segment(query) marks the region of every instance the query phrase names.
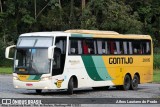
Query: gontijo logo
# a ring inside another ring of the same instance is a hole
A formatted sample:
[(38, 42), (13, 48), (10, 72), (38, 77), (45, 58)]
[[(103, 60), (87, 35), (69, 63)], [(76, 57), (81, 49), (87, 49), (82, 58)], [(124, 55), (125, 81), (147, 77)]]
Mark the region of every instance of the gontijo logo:
[(109, 64), (133, 64), (133, 58), (131, 57), (125, 58), (127, 57), (110, 57), (109, 60)]

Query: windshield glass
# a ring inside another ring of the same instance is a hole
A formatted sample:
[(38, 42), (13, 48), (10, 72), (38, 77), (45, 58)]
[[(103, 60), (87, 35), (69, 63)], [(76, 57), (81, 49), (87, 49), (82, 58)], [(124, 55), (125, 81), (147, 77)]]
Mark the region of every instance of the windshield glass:
[(49, 73), (49, 67), (50, 61), (48, 59), (48, 50), (47, 48), (43, 49), (31, 48), (33, 49), (29, 48), (18, 48), (15, 55), (15, 60), (16, 58), (14, 65), (15, 63), (15, 72), (21, 74), (44, 74)]
[(28, 47), (48, 47), (52, 46), (53, 38), (49, 37), (20, 37), (17, 44), (17, 47), (21, 48)]

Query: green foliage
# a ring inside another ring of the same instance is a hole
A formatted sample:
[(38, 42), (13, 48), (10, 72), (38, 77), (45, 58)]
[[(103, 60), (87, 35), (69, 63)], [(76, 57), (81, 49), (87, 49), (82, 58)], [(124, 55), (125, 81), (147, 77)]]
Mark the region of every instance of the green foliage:
[(153, 63), (154, 69), (160, 69), (160, 54), (154, 54), (154, 58)]
[(13, 61), (5, 59), (5, 49), (6, 45), (0, 38), (0, 48), (1, 46), (0, 51), (0, 66), (4, 66), (2, 67), (7, 66), (12, 66), (13, 65)]
[(87, 29), (94, 29), (111, 30), (117, 31), (120, 33), (142, 33), (142, 23), (139, 21), (138, 20), (139, 17), (137, 13), (135, 11), (132, 15), (131, 12), (132, 8), (128, 5), (126, 5), (122, 2), (118, 2), (115, 0), (103, 0), (99, 1), (95, 0), (91, 0), (93, 1), (89, 2), (86, 8), (82, 17), (82, 26), (80, 27)]
[(11, 74), (12, 72), (12, 68), (10, 67), (0, 67), (0, 74)]
[(160, 83), (160, 77), (159, 79), (160, 75), (160, 69), (156, 69), (155, 71), (154, 69), (153, 77), (153, 81), (157, 83)]
[(34, 23), (35, 21), (35, 19), (29, 15), (27, 14), (28, 15), (24, 15), (21, 20), (23, 22), (30, 25)]

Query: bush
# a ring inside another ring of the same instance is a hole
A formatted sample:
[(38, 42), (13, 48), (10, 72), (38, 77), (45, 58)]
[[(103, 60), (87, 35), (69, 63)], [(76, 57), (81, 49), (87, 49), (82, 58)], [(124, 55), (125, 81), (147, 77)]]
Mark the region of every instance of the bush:
[(153, 65), (154, 69), (160, 69), (160, 54), (154, 54), (154, 56)]
[(6, 59), (5, 56), (5, 50), (6, 49), (2, 48), (0, 50), (0, 67), (9, 67), (13, 66), (13, 60)]
[(154, 47), (154, 54), (159, 54), (160, 56), (160, 48), (158, 47)]

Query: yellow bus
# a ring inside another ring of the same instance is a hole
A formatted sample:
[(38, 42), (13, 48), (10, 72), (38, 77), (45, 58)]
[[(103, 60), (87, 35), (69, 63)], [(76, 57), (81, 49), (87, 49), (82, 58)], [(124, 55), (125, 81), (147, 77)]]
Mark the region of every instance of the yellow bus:
[[(151, 82), (153, 73), (153, 55), (152, 40), (150, 36), (146, 35), (120, 34), (116, 32), (112, 31), (86, 30), (68, 30), (64, 32), (39, 32), (20, 34), (17, 45), (10, 46), (6, 48), (6, 58), (10, 59), (14, 59), (13, 83), (15, 88), (34, 89), (37, 93), (41, 93), (42, 90), (53, 89), (67, 89), (68, 93), (73, 94), (74, 88), (91, 87), (94, 89), (104, 88), (108, 88), (111, 86), (116, 86), (116, 87), (124, 90), (128, 90), (130, 89), (135, 90), (138, 88), (138, 84), (142, 83)], [(9, 52), (12, 47), (16, 47), (15, 52), (15, 58), (9, 58)]]

